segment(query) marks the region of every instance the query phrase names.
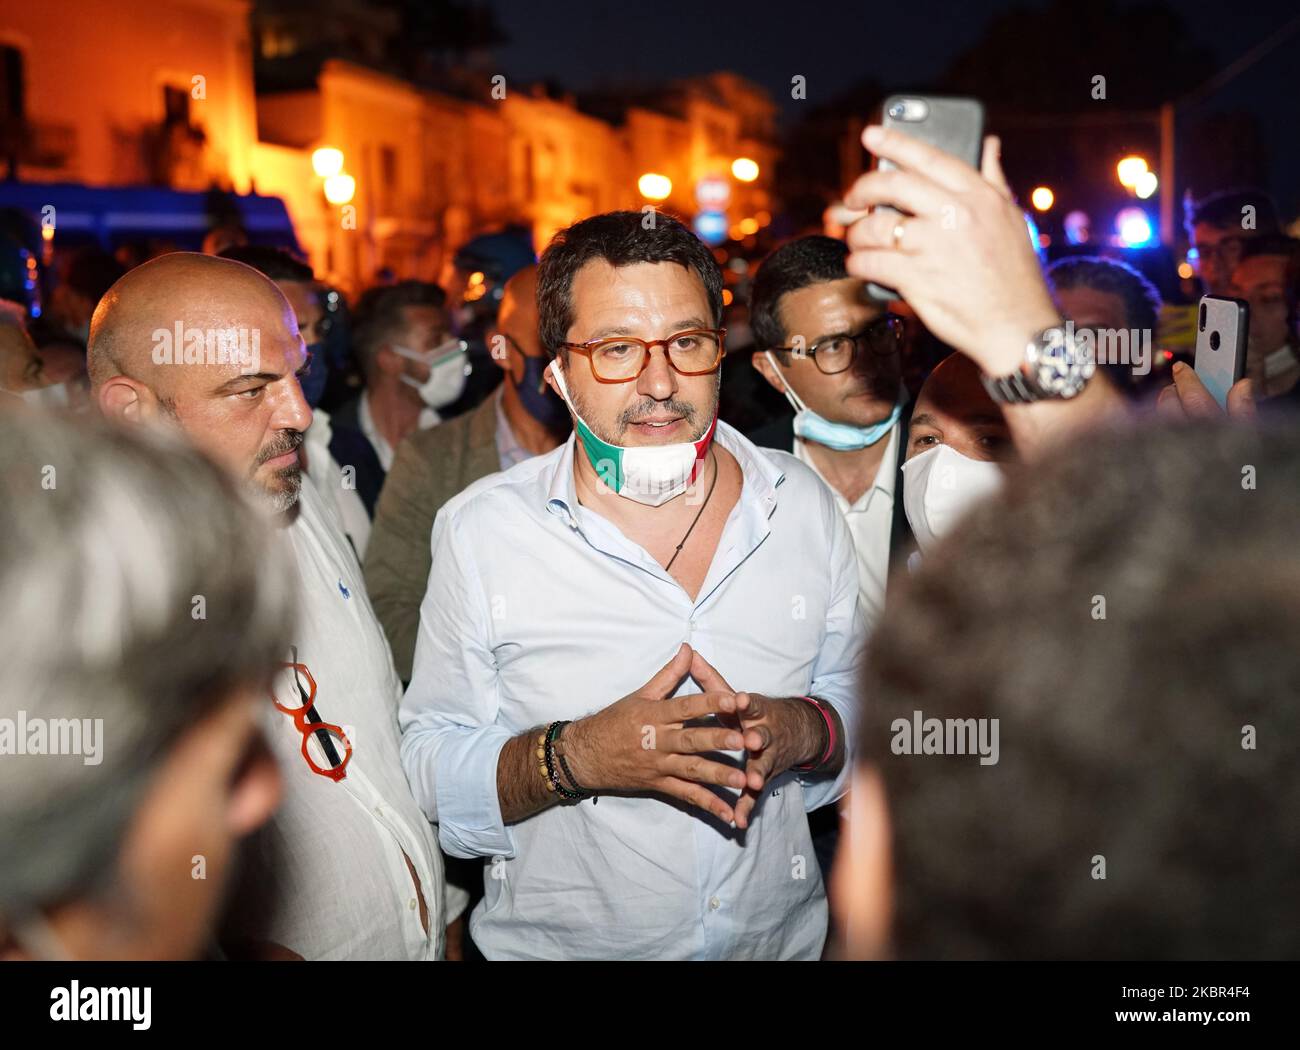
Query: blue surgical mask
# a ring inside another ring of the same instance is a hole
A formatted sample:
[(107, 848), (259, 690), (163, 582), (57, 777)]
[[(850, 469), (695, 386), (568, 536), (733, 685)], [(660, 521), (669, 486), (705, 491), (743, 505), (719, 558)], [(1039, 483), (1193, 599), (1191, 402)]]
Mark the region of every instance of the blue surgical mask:
[(300, 384), (305, 399), (310, 407), (317, 408), (324, 393), (328, 378), (328, 366), (325, 353), (325, 344), (321, 342), (306, 345), (306, 349), (310, 356), (310, 366), (306, 375), (300, 377)]
[(557, 430), (570, 422), (570, 414), (563, 400), (551, 393), (545, 384), (544, 376), (548, 363), (545, 357), (524, 356), (524, 375), (514, 386), (525, 409), (532, 417), (548, 429)]
[[(783, 392), (796, 412), (793, 425), (794, 433), (799, 437), (837, 451), (858, 450), (875, 444), (887, 435), (899, 419), (907, 396), (902, 389), (890, 415), (873, 425), (864, 427), (827, 420), (807, 407), (786, 380)], [(781, 370), (771, 351), (766, 351), (774, 369)]]

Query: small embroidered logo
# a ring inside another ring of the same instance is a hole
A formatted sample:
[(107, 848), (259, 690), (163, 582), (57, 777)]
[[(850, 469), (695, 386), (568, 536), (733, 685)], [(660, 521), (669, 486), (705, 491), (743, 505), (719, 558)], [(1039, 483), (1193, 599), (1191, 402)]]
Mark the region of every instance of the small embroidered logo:
[(350, 593), (349, 588), (345, 587), (341, 579), (338, 580), (338, 587), (340, 592), (345, 599), (350, 599)]

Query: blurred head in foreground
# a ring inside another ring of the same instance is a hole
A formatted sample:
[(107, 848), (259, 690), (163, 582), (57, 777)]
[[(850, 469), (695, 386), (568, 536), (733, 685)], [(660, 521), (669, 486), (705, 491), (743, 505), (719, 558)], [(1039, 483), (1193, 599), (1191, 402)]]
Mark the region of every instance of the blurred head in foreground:
[(1098, 435), (1009, 480), (1003, 495), (980, 506), (901, 586), (869, 644), (861, 757), (831, 892), (851, 957), (1022, 959), (1219, 959), (1295, 957), (1300, 951), (1300, 780), (1294, 775), (1300, 753), (1300, 565), (1295, 506), (1300, 487), (1300, 428), (1251, 429), (1201, 424)]
[(262, 521), (232, 481), (209, 461), (158, 434), (18, 410), (0, 414), (0, 667), (0, 958), (149, 959), (187, 958), (200, 952), (217, 911), (236, 840), (264, 822), (279, 799), (279, 777), (255, 727), (255, 712), (292, 626), (287, 563), (269, 555)]

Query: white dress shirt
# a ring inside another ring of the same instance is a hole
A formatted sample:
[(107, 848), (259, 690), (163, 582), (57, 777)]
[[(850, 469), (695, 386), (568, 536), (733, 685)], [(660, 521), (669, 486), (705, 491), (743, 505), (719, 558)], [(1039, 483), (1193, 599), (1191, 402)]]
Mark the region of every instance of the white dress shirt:
[[(358, 423), (362, 432), (372, 446), (385, 473), (391, 470), (396, 451), (378, 428), (369, 406), (369, 395), (367, 390), (360, 397), (358, 409)], [(418, 418), (417, 430), (425, 430), (441, 422), (441, 417), (434, 409), (424, 406)]]
[[(441, 957), (444, 938), (442, 861), (433, 830), (413, 798), (401, 766), (397, 711), (402, 691), (387, 643), (368, 601), (359, 565), (312, 484), (303, 484), (296, 520), (282, 531), (298, 566), (298, 623), (292, 637), (299, 661), (307, 666), (317, 685), (315, 709), (322, 721), (342, 726), (354, 750), (343, 779), (337, 782), (313, 772), (302, 755), (302, 737), (289, 716), (267, 701), (263, 718), (269, 740), (283, 772), (284, 799), (268, 826), (255, 836), (250, 853), (252, 898), (241, 901), (234, 920), (238, 934), (280, 944), (309, 959), (432, 960)], [(418, 874), (427, 907), (429, 934), (423, 932), (414, 883), (403, 858), (405, 852)]]
[[(863, 635), (852, 541), (826, 487), (788, 453), (758, 448), (721, 421), (715, 439), (737, 458), (744, 488), (724, 527), (708, 574), (695, 601), (646, 551), (577, 499), (574, 475), (575, 440), (471, 486), (441, 509), (432, 532), (433, 565), (422, 609), (412, 679), (401, 708), (402, 757), (418, 802), (439, 825), (443, 849), (456, 856), (493, 858), (485, 868), (485, 897), (471, 917), (472, 936), (489, 959), (650, 958), (819, 958), (827, 930), (827, 906), (805, 812), (841, 797), (849, 774), (814, 777), (787, 771), (769, 782), (747, 832), (731, 828), (692, 807), (651, 797), (605, 796), (573, 806), (555, 806), (507, 827), (502, 820), (496, 781), (499, 753), (510, 737), (553, 720), (582, 718), (642, 686), (688, 641), (735, 687), (778, 697), (815, 694), (836, 707), (851, 745), (856, 719), (855, 679)], [(689, 677), (675, 695), (701, 691)]]
[(897, 442), (902, 439), (902, 423), (895, 423), (889, 433), (887, 444), (872, 485), (851, 505), (822, 475), (808, 453), (805, 440), (797, 436), (794, 440), (794, 455), (813, 470), (830, 491), (837, 507), (847, 522), (855, 547), (862, 608), (865, 621), (869, 629), (875, 626), (883, 609), (890, 559), (890, 549), (897, 470)]

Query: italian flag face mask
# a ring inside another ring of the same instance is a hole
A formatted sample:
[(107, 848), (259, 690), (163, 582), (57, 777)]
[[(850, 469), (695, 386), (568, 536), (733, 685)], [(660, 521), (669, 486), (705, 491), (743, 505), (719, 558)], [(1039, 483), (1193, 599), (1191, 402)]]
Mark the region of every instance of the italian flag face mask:
[(683, 492), (695, 478), (715, 433), (717, 421), (716, 413), (704, 436), (695, 441), (653, 446), (618, 446), (600, 439), (579, 415), (569, 396), (557, 357), (548, 366), (565, 401), (573, 415), (582, 446), (591, 465), (604, 484), (619, 495), (649, 506), (659, 506)]

